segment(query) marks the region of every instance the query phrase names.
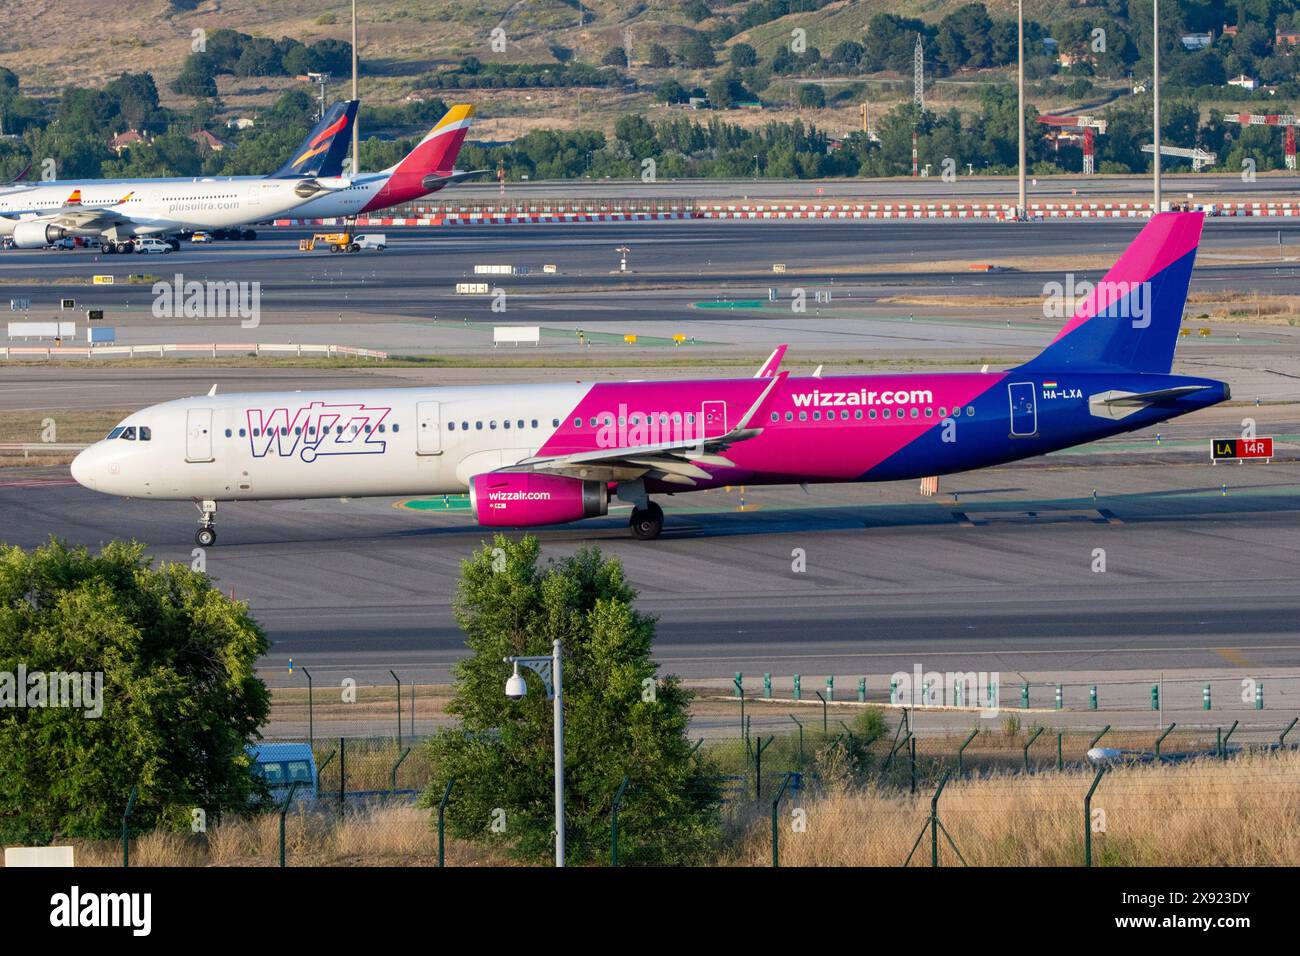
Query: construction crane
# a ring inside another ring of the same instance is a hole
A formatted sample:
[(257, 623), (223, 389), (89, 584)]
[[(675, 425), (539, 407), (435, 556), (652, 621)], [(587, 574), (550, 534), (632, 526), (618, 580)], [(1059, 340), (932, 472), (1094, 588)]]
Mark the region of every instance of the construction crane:
[(1296, 154), (1296, 126), (1300, 124), (1296, 116), (1289, 114), (1262, 114), (1241, 113), (1224, 115), (1224, 121), (1237, 123), (1244, 126), (1253, 125), (1277, 126), (1285, 128), (1285, 141), (1284, 152), (1286, 169), (1293, 170), (1297, 169)]
[[(1160, 149), (1161, 156), (1170, 156), (1191, 159), (1193, 171), (1200, 172), (1204, 166), (1213, 166), (1217, 159), (1216, 154), (1197, 148), (1186, 148), (1162, 145)], [(1147, 144), (1141, 147), (1143, 153), (1154, 154), (1155, 148), (1153, 144)]]
[(1104, 135), (1107, 127), (1107, 121), (1090, 115), (1067, 116), (1055, 115), (1042, 115), (1037, 118), (1040, 123), (1057, 129), (1053, 140), (1058, 150), (1061, 138), (1078, 139), (1078, 134), (1074, 132), (1067, 133), (1063, 131), (1082, 131), (1083, 166), (1083, 175), (1095, 175), (1095, 142), (1094, 133)]

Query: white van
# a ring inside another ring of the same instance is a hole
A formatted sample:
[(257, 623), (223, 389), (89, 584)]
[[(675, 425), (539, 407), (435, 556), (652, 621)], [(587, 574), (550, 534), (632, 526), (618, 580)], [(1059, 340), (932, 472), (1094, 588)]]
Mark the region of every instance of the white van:
[(383, 251), (387, 245), (387, 241), (386, 234), (362, 234), (354, 237), (354, 246), (358, 249), (373, 249), (377, 251)]
[(145, 237), (134, 240), (135, 244), (135, 252), (138, 254), (168, 254), (173, 251), (170, 243), (151, 237)]

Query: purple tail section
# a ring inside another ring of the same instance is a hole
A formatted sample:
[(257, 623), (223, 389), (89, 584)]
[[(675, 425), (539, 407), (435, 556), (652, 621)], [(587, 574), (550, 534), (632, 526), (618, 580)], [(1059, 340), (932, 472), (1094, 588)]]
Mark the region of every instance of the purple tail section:
[(1033, 370), (1082, 370), (1169, 373), (1205, 214), (1199, 212), (1158, 214), (1149, 222), (1098, 284), (1089, 292), (1052, 344), (1022, 368)]

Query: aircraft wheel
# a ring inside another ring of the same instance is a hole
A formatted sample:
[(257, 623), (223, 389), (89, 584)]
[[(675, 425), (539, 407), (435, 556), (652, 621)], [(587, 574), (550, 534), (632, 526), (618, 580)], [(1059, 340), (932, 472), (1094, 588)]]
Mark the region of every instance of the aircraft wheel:
[(215, 544), (216, 538), (215, 529), (211, 527), (203, 527), (196, 532), (194, 540), (198, 546), (205, 547), (209, 547)]
[(242, 239), (245, 241), (252, 241), (257, 238), (257, 234), (255, 230), (248, 229), (250, 230), (244, 230), (242, 234)]
[(130, 254), (136, 251), (134, 242), (126, 241), (119, 246), (119, 251), (125, 254)]
[(659, 536), (663, 528), (664, 516), (662, 510), (658, 504), (651, 501), (646, 509), (634, 509), (631, 517), (630, 524), (633, 535), (640, 540), (652, 540)]

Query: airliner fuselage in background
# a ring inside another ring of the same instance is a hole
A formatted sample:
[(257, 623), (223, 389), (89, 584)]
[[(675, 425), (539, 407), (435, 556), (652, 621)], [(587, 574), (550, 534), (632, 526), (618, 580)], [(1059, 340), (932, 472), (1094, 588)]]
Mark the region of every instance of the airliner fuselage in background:
[(754, 378), (648, 382), (374, 389), (212, 395), (163, 403), (133, 414), (73, 461), (73, 477), (88, 488), (116, 495), (197, 502), (203, 515), (196, 541), (212, 544), (217, 503), (254, 500), (468, 493), (480, 525), (519, 527), (553, 524), (606, 514), (613, 499), (629, 503), (633, 533), (646, 539), (659, 535), (664, 513), (651, 497), (731, 485), (897, 480), (960, 472), (1022, 459), (1144, 427), (1224, 401), (1230, 389), (1220, 381), (1169, 374), (1202, 221), (1202, 213), (1167, 213), (1153, 218), (1049, 347), (1029, 362), (1009, 371), (796, 378), (778, 370), (781, 349)]
[(16, 187), (0, 192), (0, 235), (12, 236), (17, 248), (41, 248), (65, 237), (99, 239), (105, 252), (130, 252), (133, 238), (174, 236), (183, 232), (224, 229), (273, 219), (296, 209), (313, 198), (349, 187), (352, 181), (338, 176), (358, 104), (356, 100), (334, 103), (286, 163), (270, 176), (209, 177), (68, 181)]

